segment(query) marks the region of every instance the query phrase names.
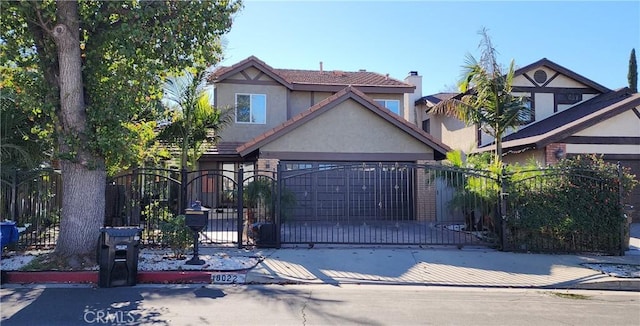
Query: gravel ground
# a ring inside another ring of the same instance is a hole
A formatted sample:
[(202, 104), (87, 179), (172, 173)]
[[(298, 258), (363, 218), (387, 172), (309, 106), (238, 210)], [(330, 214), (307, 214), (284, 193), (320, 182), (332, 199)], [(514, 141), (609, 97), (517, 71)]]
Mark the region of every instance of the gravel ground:
[[(169, 251), (163, 250), (154, 250), (142, 249), (139, 254), (138, 269), (140, 271), (184, 270), (199, 270), (222, 271), (244, 270), (252, 268), (258, 264), (263, 258), (250, 256), (231, 256), (223, 252), (220, 252), (213, 255), (199, 255), (199, 258), (206, 262), (202, 265), (186, 265), (185, 262), (193, 256), (189, 255), (184, 259), (175, 259)], [(1, 269), (4, 271), (16, 271), (26, 265), (39, 255), (50, 252), (48, 251), (30, 251), (19, 254), (11, 253), (2, 258), (1, 263)], [(88, 268), (88, 270), (99, 270), (98, 265)]]

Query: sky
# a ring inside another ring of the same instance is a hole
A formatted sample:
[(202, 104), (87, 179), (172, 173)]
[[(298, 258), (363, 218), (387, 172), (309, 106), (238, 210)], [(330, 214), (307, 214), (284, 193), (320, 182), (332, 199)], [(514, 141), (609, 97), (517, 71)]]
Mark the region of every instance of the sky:
[(225, 58), (220, 64), (228, 66), (253, 55), (275, 68), (319, 70), (321, 60), (324, 70), (356, 71), (364, 69), (402, 80), (412, 71), (417, 71), (423, 78), (423, 95), (455, 90), (467, 53), (479, 58), (480, 29), (486, 28), (498, 53), (498, 61), (507, 66), (513, 59), (517, 68), (545, 58), (611, 89), (628, 86), (627, 77), (631, 48), (640, 51), (640, 1), (466, 1), (333, 1), (274, 1), (244, 0), (244, 9), (235, 16), (231, 31), (224, 36)]

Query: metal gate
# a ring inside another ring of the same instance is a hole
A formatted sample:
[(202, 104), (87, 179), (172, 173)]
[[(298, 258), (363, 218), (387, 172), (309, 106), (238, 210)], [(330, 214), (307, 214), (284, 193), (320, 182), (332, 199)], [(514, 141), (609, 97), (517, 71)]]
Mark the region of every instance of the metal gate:
[(351, 163), (327, 162), (281, 162), (278, 171), (278, 184), (280, 197), (294, 197), (290, 202), (279, 202), (280, 212), (279, 227), (282, 244), (374, 244), (451, 245), (490, 245), (496, 242), (494, 222), (497, 211), (498, 182), (486, 172), (451, 168), (438, 165), (421, 165), (410, 163), (371, 162)]

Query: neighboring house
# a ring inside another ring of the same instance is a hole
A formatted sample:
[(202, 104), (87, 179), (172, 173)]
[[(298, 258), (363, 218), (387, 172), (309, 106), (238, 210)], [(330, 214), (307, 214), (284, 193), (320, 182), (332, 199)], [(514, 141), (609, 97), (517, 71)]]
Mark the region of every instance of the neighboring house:
[[(617, 162), (628, 167), (640, 178), (640, 94), (632, 92), (627, 88), (611, 90), (547, 59), (543, 59), (516, 70), (513, 85), (514, 94), (527, 97), (533, 111), (531, 122), (507, 134), (503, 139), (504, 161), (509, 163), (518, 162), (523, 163), (533, 159), (543, 166), (556, 163), (560, 158), (584, 154), (601, 154), (606, 161)], [(469, 153), (495, 150), (493, 138), (479, 131), (477, 126), (467, 127), (458, 119), (429, 114), (429, 109), (443, 99), (428, 95), (416, 101), (416, 109), (427, 113), (424, 130), (428, 130), (435, 138), (452, 147)], [(640, 189), (636, 189), (629, 200), (635, 207), (640, 207)]]
[(316, 70), (275, 69), (253, 56), (228, 67), (222, 67), (212, 73), (209, 81), (214, 87), (214, 99), (216, 107), (230, 107), (234, 109), (235, 117), (233, 123), (222, 131), (220, 143), (206, 151), (199, 161), (200, 169), (215, 169), (236, 170), (241, 166), (248, 172), (256, 169), (275, 171), (279, 162), (284, 162), (287, 169), (308, 167), (335, 162), (423, 162), (443, 159), (449, 148), (417, 126), (415, 121), (420, 121), (413, 104), (420, 96), (421, 78), (415, 71), (403, 82), (384, 75), (363, 70), (354, 72), (334, 71)]

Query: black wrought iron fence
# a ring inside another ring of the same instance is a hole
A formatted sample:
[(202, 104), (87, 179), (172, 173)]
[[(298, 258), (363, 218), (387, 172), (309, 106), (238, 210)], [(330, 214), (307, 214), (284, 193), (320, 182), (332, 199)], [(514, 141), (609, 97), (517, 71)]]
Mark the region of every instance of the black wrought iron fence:
[[(281, 161), (277, 172), (212, 170), (186, 171), (159, 169), (139, 169), (109, 179), (107, 183), (105, 225), (134, 225), (143, 227), (143, 244), (161, 244), (161, 226), (196, 201), (210, 208), (207, 227), (202, 231), (200, 239), (205, 243), (242, 246), (261, 245), (265, 246), (331, 244), (361, 244), (491, 246), (513, 251), (560, 252), (597, 252), (620, 255), (624, 237), (619, 179), (603, 177), (589, 170), (540, 169), (498, 174), (489, 171), (457, 168), (435, 164), (394, 163), (304, 162)], [(62, 193), (60, 173), (50, 170), (44, 170), (2, 179), (0, 202), (2, 218), (16, 221), (19, 226), (26, 226), (26, 231), (20, 236), (19, 247), (54, 246), (58, 232)]]
[(619, 190), (620, 184), (618, 178), (604, 178), (595, 174), (590, 170), (565, 170), (549, 168), (525, 171), (505, 175), (506, 222), (504, 240), (504, 249), (514, 251), (553, 252), (565, 252), (569, 253), (584, 252), (612, 254), (620, 254), (624, 235), (624, 222)]
[(19, 171), (9, 175), (4, 175), (0, 182), (0, 219), (14, 221), (19, 227), (24, 228), (20, 235), (17, 246), (22, 248), (27, 247), (49, 247), (55, 245), (59, 231), (60, 214), (62, 205), (62, 182), (60, 172), (52, 169), (41, 169), (43, 170)]
[(457, 169), (440, 165), (422, 165), (410, 163), (380, 163), (282, 162), (278, 173), (280, 194), (293, 194), (294, 200), (287, 204), (280, 202), (281, 213), (279, 222), (282, 244), (347, 244), (440, 245), (494, 245), (497, 241), (495, 224), (498, 193), (497, 182), (488, 172), (465, 169)]

